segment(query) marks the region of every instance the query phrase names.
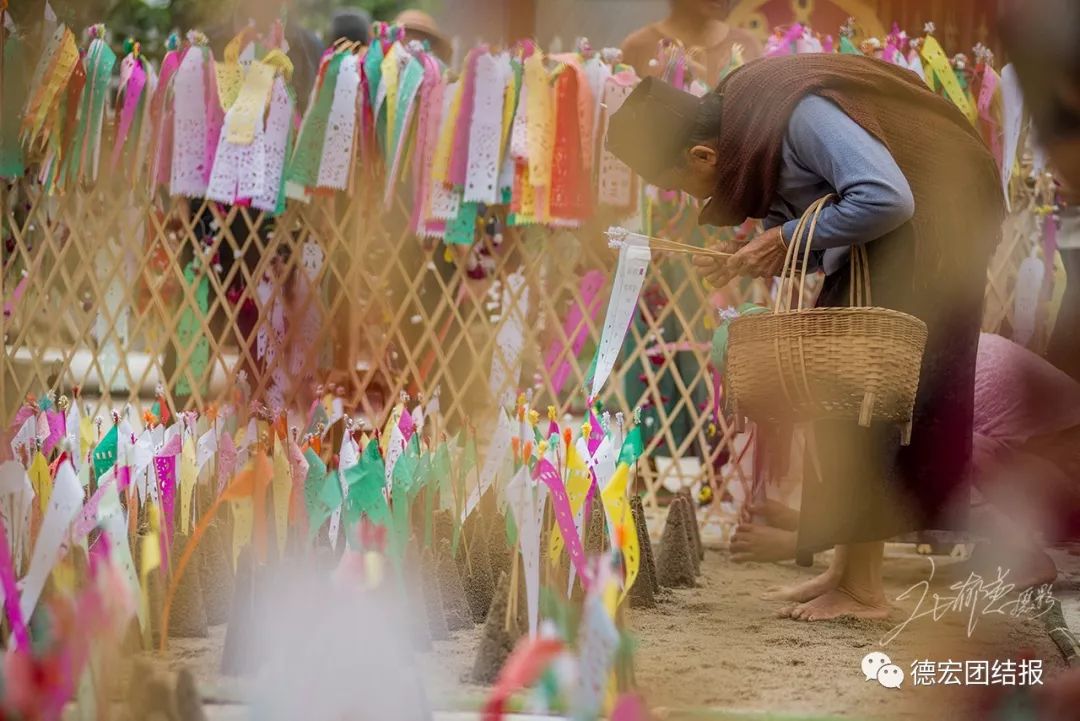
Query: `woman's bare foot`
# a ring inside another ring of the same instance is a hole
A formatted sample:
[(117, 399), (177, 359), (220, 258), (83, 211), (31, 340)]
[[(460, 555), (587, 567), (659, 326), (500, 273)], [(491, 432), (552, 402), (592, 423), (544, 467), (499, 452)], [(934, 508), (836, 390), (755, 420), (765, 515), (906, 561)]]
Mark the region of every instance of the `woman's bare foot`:
[(794, 558), (796, 553), (796, 537), (793, 532), (772, 527), (752, 524), (739, 524), (729, 546), (735, 563), (756, 562), (777, 562)]
[(790, 531), (796, 531), (799, 523), (799, 512), (777, 501), (770, 499), (751, 505), (750, 511), (753, 515), (761, 517), (769, 526), (779, 529)]
[(789, 610), (786, 616), (794, 620), (811, 621), (821, 621), (844, 617), (851, 617), (871, 619), (883, 619), (888, 617), (890, 608), (883, 595), (877, 596), (867, 596), (862, 592), (848, 589), (844, 586), (840, 586), (806, 603), (800, 604)]
[[(831, 568), (821, 574), (805, 582), (788, 586), (770, 588), (762, 597), (766, 600), (785, 601), (804, 603), (823, 595), (837, 588), (841, 582), (842, 574)], [(783, 611), (780, 615), (787, 616)]]

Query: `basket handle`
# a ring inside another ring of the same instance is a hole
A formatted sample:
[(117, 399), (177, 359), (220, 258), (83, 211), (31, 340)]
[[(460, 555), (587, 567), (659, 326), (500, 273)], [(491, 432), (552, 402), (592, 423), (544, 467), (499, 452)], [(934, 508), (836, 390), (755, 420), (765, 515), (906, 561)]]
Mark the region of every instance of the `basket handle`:
[(791, 295), (795, 287), (795, 276), (800, 273), (798, 309), (802, 310), (804, 305), (805, 273), (798, 270), (794, 261), (802, 250), (802, 267), (805, 268), (809, 260), (809, 255), (818, 219), (822, 210), (836, 195), (830, 194), (819, 199), (810, 205), (801, 217), (789, 245), (781, 275), (773, 312), (791, 311)]
[(851, 271), (851, 279), (849, 295), (849, 307), (871, 307), (872, 301), (868, 255), (864, 245), (852, 245), (850, 265)]

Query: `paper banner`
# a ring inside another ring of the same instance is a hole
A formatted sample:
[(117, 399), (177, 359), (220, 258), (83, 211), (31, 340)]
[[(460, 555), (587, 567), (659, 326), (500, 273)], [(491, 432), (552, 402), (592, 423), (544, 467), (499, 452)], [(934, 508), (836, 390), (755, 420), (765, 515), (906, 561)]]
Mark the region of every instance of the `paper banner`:
[[(568, 499), (573, 524), (580, 538), (582, 534), (585, 502), (592, 484), (592, 476), (585, 460), (583, 439), (579, 439), (577, 444), (567, 447), (567, 478), (565, 489)], [(553, 562), (559, 557), (566, 545), (557, 521), (550, 536), (548, 556)], [(567, 596), (571, 593), (577, 572), (577, 566), (573, 564), (569, 570)]]
[(351, 436), (347, 432), (343, 437), (339, 457), (338, 471), (335, 475), (340, 489), (340, 500), (332, 511), (329, 526), (329, 538), (331, 545), (335, 550), (339, 534), (340, 522), (343, 510), (347, 501), (348, 487), (346, 476), (347, 471), (359, 463), (359, 450)]
[(251, 543), (254, 526), (254, 504), (252, 498), (239, 498), (231, 501), (232, 519), (233, 532), (232, 537), (231, 552), (233, 569), (236, 570), (239, 556), (244, 547)]
[(196, 469), (200, 473), (208, 461), (212, 458), (218, 447), (218, 437), (216, 426), (213, 426), (200, 436), (196, 444), (195, 459)]
[(198, 473), (195, 448), (192, 439), (189, 435), (184, 441), (180, 461), (179, 489), (180, 505), (180, 528), (182, 534), (188, 535), (192, 526), (192, 504)]
[(20, 611), (24, 619), (31, 618), (49, 574), (59, 558), (59, 553), (68, 531), (82, 504), (83, 494), (74, 469), (66, 460), (58, 469), (52, 494), (34, 548), (28, 572), (22, 581), (22, 595), (20, 601)]
[(506, 486), (506, 499), (514, 518), (517, 529), (524, 570), (529, 620), (529, 632), (532, 639), (537, 636), (539, 619), (540, 559), (540, 541), (547, 487), (534, 482), (529, 476), (528, 467), (522, 466), (511, 482)]
[(585, 554), (578, 531), (575, 525), (567, 491), (557, 470), (546, 458), (539, 461), (534, 474), (536, 479), (548, 487), (553, 510), (563, 539), (572, 563), (584, 586), (588, 578)]
[(386, 526), (389, 521), (389, 511), (384, 490), (385, 468), (376, 443), (370, 441), (365, 448), (359, 463), (349, 469), (346, 474), (347, 491), (345, 510), (346, 534), (351, 544), (355, 542), (353, 527), (365, 516), (372, 524)]
[(25, 469), (17, 461), (7, 461), (0, 464), (0, 513), (7, 523), (8, 543), (12, 550), (16, 574), (22, 571), (24, 545), (30, 538), (30, 526), (33, 490)]
[(275, 532), (279, 555), (284, 556), (288, 535), (288, 528), (289, 510), (292, 493), (292, 475), (288, 458), (283, 444), (279, 442), (275, 447), (272, 464), (272, 491), (274, 512)]
[(572, 705), (575, 721), (599, 718), (603, 709), (603, 702), (612, 666), (619, 641), (619, 632), (606, 610), (599, 594), (594, 594), (587, 599), (578, 644), (580, 651), (578, 670), (578, 683), (573, 695)]
[(1024, 113), (1024, 101), (1017, 72), (1011, 63), (1003, 69), (1000, 82), (1002, 102), (1004, 142), (1001, 171), (1004, 195), (1008, 211), (1012, 210), (1009, 188), (1017, 160)]
[(176, 474), (177, 458), (174, 454), (165, 456), (155, 456), (153, 462), (157, 484), (157, 489), (161, 503), (164, 520), (163, 527), (167, 544), (171, 546), (174, 536), (175, 503), (177, 490), (177, 481)]
[(611, 537), (614, 542), (621, 537), (622, 543), (621, 549), (624, 558), (625, 572), (620, 602), (625, 599), (638, 575), (640, 564), (640, 547), (636, 529), (632, 518), (628, 494), (629, 466), (621, 463), (600, 495), (612, 530)]
[(509, 58), (504, 55), (495, 56), (484, 52), (477, 57), (474, 87), (474, 112), (469, 130), (468, 156), (463, 199), (467, 202), (479, 202), (491, 205), (498, 202), (498, 177), (502, 135), (502, 118), (505, 84), (505, 73), (509, 72)]
[(49, 499), (52, 492), (52, 476), (49, 469), (49, 465), (42, 452), (36, 451), (27, 472), (33, 491), (38, 500), (39, 509), (43, 514), (47, 511)]
[(175, 196), (200, 197), (206, 192), (208, 179), (206, 154), (208, 127), (207, 98), (208, 94), (206, 66), (208, 50), (194, 45), (186, 53), (173, 79), (174, 98), (184, 98), (183, 102), (173, 102), (174, 122), (170, 185), (170, 194)]
[(524, 275), (519, 272), (515, 272), (506, 278), (501, 300), (502, 316), (493, 349), (489, 388), (497, 404), (504, 407), (513, 403), (516, 396), (521, 370), (526, 324), (529, 302), (529, 292)]
[(100, 477), (104, 475), (115, 463), (117, 459), (118, 435), (118, 431), (117, 426), (113, 425), (94, 449), (93, 454), (93, 464), (95, 476)]
[(978, 118), (977, 111), (968, 98), (937, 39), (928, 34), (924, 39), (921, 54), (927, 65), (933, 71), (934, 75), (941, 84), (948, 98), (961, 110), (971, 123), (976, 123)]
[(317, 179), (317, 187), (345, 190), (348, 185), (350, 172), (354, 155), (354, 142), (356, 137), (357, 101), (360, 79), (357, 55), (349, 54), (341, 63), (329, 111), (328, 120)]
[(510, 454), (511, 439), (513, 432), (512, 424), (504, 409), (500, 409), (498, 425), (488, 447), (488, 453), (480, 473), (478, 486), (471, 492), (466, 501), (461, 516), (462, 524), (479, 503), (482, 496), (491, 486)]
[(594, 363), (594, 372), (591, 382), (590, 398), (596, 398), (612, 371), (633, 317), (651, 257), (647, 238), (636, 234), (629, 234), (624, 245), (620, 248), (617, 268), (600, 341)]

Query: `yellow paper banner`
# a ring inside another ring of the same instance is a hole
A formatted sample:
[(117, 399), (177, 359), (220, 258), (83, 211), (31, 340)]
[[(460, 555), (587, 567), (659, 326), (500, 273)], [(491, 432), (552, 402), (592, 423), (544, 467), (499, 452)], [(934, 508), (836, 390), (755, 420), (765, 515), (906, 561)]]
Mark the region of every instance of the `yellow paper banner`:
[[(638, 575), (640, 564), (640, 547), (627, 495), (629, 476), (629, 466), (622, 462), (616, 470), (606, 488), (600, 493), (604, 506), (612, 525), (613, 541), (621, 537), (622, 544), (621, 548), (625, 564), (625, 580), (619, 603), (624, 600)], [(614, 615), (614, 609), (610, 610)]]
[(261, 123), (270, 99), (276, 72), (272, 66), (254, 60), (248, 68), (246, 76), (228, 116), (226, 138), (231, 143), (244, 146), (251, 145), (255, 139), (257, 125)]
[(948, 98), (958, 107), (973, 124), (978, 120), (977, 108), (970, 102), (944, 52), (937, 40), (932, 36), (928, 35), (924, 40), (921, 52), (923, 59), (933, 71), (934, 75), (942, 85)]
[(196, 454), (193, 440), (189, 435), (183, 443), (180, 461), (179, 485), (180, 507), (180, 530), (182, 534), (188, 535), (191, 529), (192, 515), (192, 502), (197, 479)]
[(233, 525), (232, 552), (233, 569), (236, 570), (238, 558), (241, 550), (251, 542), (254, 524), (254, 515), (253, 502), (251, 498), (239, 498), (231, 501)]
[(28, 472), (31, 485), (39, 503), (42, 514), (46, 512), (52, 489), (52, 479), (47, 461), (41, 451), (37, 451), (32, 460)]
[[(571, 510), (575, 517), (583, 506), (591, 484), (591, 475), (584, 461), (572, 444), (567, 450), (567, 471), (566, 490)], [(557, 523), (555, 523), (550, 536), (548, 557), (553, 564), (559, 558), (563, 550), (565, 543)]]
[(533, 185), (543, 187), (551, 184), (552, 152), (555, 126), (553, 115), (552, 88), (549, 76), (540, 53), (536, 52), (524, 62), (524, 81), (526, 89), (526, 117), (528, 137), (529, 169)]
[(283, 443), (276, 444), (273, 456), (272, 488), (275, 524), (275, 532), (279, 554), (284, 555), (287, 538), (289, 505), (292, 486), (291, 471)]

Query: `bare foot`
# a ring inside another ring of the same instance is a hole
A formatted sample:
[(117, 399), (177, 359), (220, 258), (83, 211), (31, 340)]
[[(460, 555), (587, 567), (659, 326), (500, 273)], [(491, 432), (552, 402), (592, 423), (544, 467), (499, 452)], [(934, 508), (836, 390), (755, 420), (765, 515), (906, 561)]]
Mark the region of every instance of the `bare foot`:
[(778, 529), (793, 531), (797, 531), (799, 520), (799, 512), (777, 501), (769, 499), (762, 502), (753, 504), (750, 508), (751, 513), (762, 517), (768, 525)]
[(771, 527), (752, 524), (741, 524), (737, 527), (730, 546), (733, 561), (737, 563), (754, 562), (777, 562), (794, 558), (796, 551), (796, 537), (793, 532)]
[(870, 619), (883, 619), (888, 617), (890, 609), (884, 598), (871, 598), (859, 592), (840, 586), (806, 603), (801, 604), (790, 610), (787, 616), (793, 620), (810, 621), (822, 621), (845, 617), (852, 617)]
[(807, 582), (784, 587), (778, 587), (768, 590), (762, 597), (767, 600), (791, 601), (798, 603), (805, 603), (836, 589), (840, 584), (842, 573), (831, 568)]

